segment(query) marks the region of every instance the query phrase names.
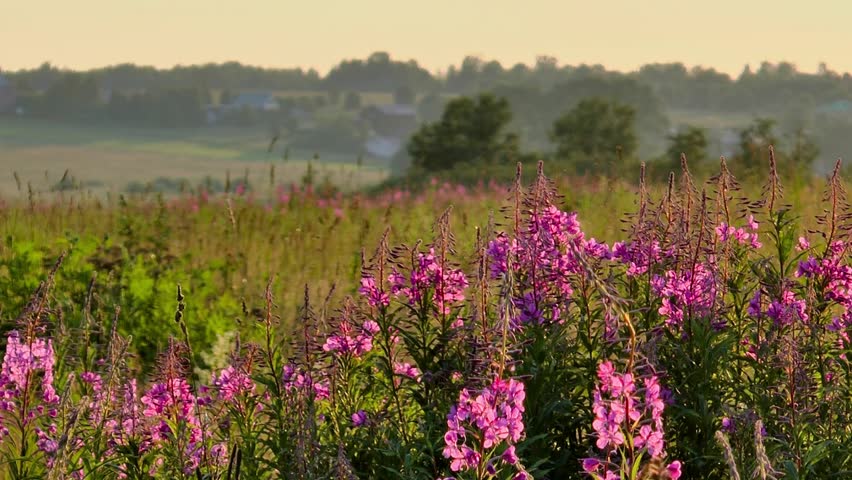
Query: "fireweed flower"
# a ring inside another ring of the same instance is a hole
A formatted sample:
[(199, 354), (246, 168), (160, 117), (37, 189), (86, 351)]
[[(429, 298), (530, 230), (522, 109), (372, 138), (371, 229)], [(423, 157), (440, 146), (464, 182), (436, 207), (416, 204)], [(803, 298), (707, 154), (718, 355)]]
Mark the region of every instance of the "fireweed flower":
[(361, 277), (359, 292), (367, 298), (368, 304), (374, 307), (385, 307), (389, 305), (390, 301), (389, 295), (384, 291), (381, 290), (376, 284), (376, 278), (369, 276)]
[(60, 401), (53, 385), (55, 360), (52, 340), (38, 338), (29, 343), (22, 342), (19, 333), (14, 330), (8, 333), (6, 350), (0, 375), (0, 397), (3, 401), (0, 405), (0, 409), (10, 411), (14, 408), (15, 400), (22, 394), (30, 390), (29, 380), (39, 378), (31, 373), (41, 372), (40, 391), (42, 401), (47, 404), (56, 404)]
[(325, 352), (335, 352), (343, 354), (351, 354), (357, 358), (372, 350), (373, 346), (372, 340), (374, 335), (379, 331), (379, 327), (376, 321), (370, 320), (365, 321), (360, 328), (355, 328), (348, 319), (344, 319), (337, 327), (337, 332), (328, 336), (322, 348)]
[(8, 436), (10, 425), (23, 426), (35, 423), (47, 428), (46, 431), (37, 427), (36, 431), (38, 436), (37, 447), (47, 455), (51, 455), (56, 449), (56, 441), (51, 437), (56, 435), (56, 426), (52, 419), (57, 415), (56, 407), (60, 400), (53, 385), (55, 360), (52, 340), (39, 338), (29, 341), (23, 340), (18, 332), (14, 330), (7, 334), (6, 349), (0, 374), (0, 439)]
[(416, 367), (407, 362), (403, 363), (398, 362), (394, 364), (394, 372), (395, 374), (410, 378), (420, 383), (422, 374), (420, 370)]
[(219, 398), (225, 401), (230, 401), (237, 397), (247, 394), (252, 394), (255, 390), (255, 385), (250, 376), (243, 370), (230, 366), (221, 371), (219, 375), (213, 377), (213, 386), (219, 391)]
[[(663, 423), (663, 413), (666, 403), (664, 399), (665, 393), (657, 377), (653, 375), (639, 379), (638, 385), (632, 373), (618, 373), (611, 362), (606, 361), (599, 364), (597, 373), (598, 385), (593, 395), (593, 407), (594, 418), (592, 425), (596, 438), (596, 447), (605, 453), (605, 458), (634, 458), (630, 455), (623, 456), (617, 452), (628, 449), (645, 451), (652, 459), (662, 459), (666, 456)], [(609, 461), (595, 458), (583, 459), (583, 470), (596, 480), (604, 480), (608, 478), (620, 478), (616, 471), (627, 472), (633, 471), (634, 465), (613, 465)], [(680, 478), (680, 462), (672, 462), (668, 467), (672, 478)]]
[(388, 277), (391, 286), (391, 292), (396, 296), (401, 296), (407, 298), (410, 305), (416, 306), (423, 301), (433, 301), (439, 313), (447, 315), (453, 307), (463, 302), (465, 298), (464, 291), (468, 285), (467, 278), (461, 269), (453, 268), (448, 265), (442, 265), (438, 258), (436, 258), (434, 248), (430, 248), (427, 253), (418, 252), (408, 278), (395, 269)]
[(758, 289), (750, 301), (746, 312), (753, 318), (767, 317), (773, 320), (775, 325), (779, 327), (788, 326), (798, 322), (807, 323), (809, 319), (806, 301), (796, 298), (795, 293), (788, 289), (784, 289), (779, 299), (772, 300), (764, 310), (764, 306), (767, 301), (764, 297), (769, 297), (762, 289)]
[(157, 443), (171, 438), (175, 433), (169, 423), (185, 423), (189, 428), (189, 442), (194, 443), (200, 441), (202, 432), (195, 414), (195, 405), (196, 399), (192, 392), (189, 384), (182, 378), (171, 378), (163, 382), (152, 385), (146, 393), (142, 396), (143, 414), (147, 417), (155, 419), (155, 423), (150, 432), (153, 442)]
[(613, 255), (608, 246), (592, 238), (587, 240), (574, 213), (566, 213), (550, 204), (530, 213), (517, 239), (511, 239), (504, 233), (499, 233), (486, 248), (491, 278), (498, 279), (510, 270), (517, 276), (519, 292), (514, 301), (520, 314), (512, 320), (515, 326), (529, 323), (538, 324), (558, 322), (574, 291), (571, 281), (574, 276), (585, 271), (579, 256), (583, 255), (589, 259), (609, 259)]
[[(113, 411), (112, 415), (106, 422), (106, 429), (111, 435), (111, 443), (114, 445), (126, 445), (130, 439), (141, 437), (146, 426), (146, 421), (142, 415), (143, 405), (138, 394), (137, 383), (135, 379), (130, 379), (120, 387), (120, 400), (116, 400), (117, 406)], [(142, 444), (143, 450), (149, 442), (146, 440)]]
[(293, 392), (297, 391), (306, 392), (312, 392), (316, 401), (329, 399), (330, 393), (330, 385), (328, 380), (314, 380), (309, 372), (303, 371), (305, 370), (291, 363), (284, 366), (282, 374), (282, 380), (284, 388), (288, 391)]
[(772, 302), (767, 309), (766, 316), (774, 320), (775, 324), (781, 326), (787, 326), (792, 324), (797, 321), (807, 323), (809, 318), (806, 312), (807, 305), (805, 301), (797, 299), (792, 291), (788, 290), (784, 290), (780, 299)]
[(442, 455), (451, 461), (451, 471), (458, 472), (479, 469), (484, 463), (496, 471), (498, 464), (510, 466), (517, 469), (519, 473), (525, 473), (515, 452), (514, 445), (523, 438), (524, 430), (523, 418), (525, 394), (523, 383), (513, 379), (505, 380), (497, 378), (476, 396), (466, 388), (461, 391), (457, 404), (452, 407), (447, 417), (447, 431), (444, 437), (445, 444)]
[(827, 328), (838, 335), (838, 343), (841, 348), (847, 348), (850, 344), (850, 328), (852, 328), (852, 265), (848, 265), (848, 245), (843, 241), (833, 241), (821, 259), (811, 256), (806, 260), (799, 263), (796, 276), (821, 281), (825, 286), (824, 294), (826, 299), (838, 307), (839, 311), (833, 318)]
[(755, 249), (760, 249), (762, 246), (758, 238), (759, 225), (755, 220), (753, 215), (749, 215), (747, 222), (747, 227), (735, 227), (723, 222), (716, 227), (715, 232), (718, 238), (722, 242), (727, 242), (731, 239), (741, 245), (745, 245)]
[(699, 263), (692, 269), (686, 269), (682, 272), (671, 270), (666, 271), (663, 275), (655, 275), (651, 282), (652, 291), (663, 300), (658, 312), (669, 326), (680, 328), (684, 320), (689, 315), (696, 316), (706, 316), (710, 314), (716, 302), (717, 280), (714, 267)]
[(648, 270), (650, 266), (661, 261), (664, 256), (659, 241), (655, 240), (648, 242), (633, 241), (623, 242), (617, 242), (613, 244), (611, 257), (628, 266), (626, 274), (631, 277), (636, 277), (645, 274)]
[(359, 410), (359, 411), (351, 415), (352, 425), (355, 427), (361, 427), (367, 423), (367, 413), (363, 410)]

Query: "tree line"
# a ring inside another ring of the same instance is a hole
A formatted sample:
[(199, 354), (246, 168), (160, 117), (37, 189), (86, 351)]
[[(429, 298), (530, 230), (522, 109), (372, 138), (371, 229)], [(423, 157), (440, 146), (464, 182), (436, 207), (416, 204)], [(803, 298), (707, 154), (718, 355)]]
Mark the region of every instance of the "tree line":
[[(249, 89), (356, 92), (375, 91), (390, 92), (401, 87), (424, 93), (468, 94), (492, 89), (522, 86), (546, 91), (565, 82), (602, 81), (621, 82), (634, 81), (649, 88), (668, 108), (723, 111), (742, 111), (752, 109), (786, 111), (793, 107), (805, 109), (841, 99), (852, 99), (852, 75), (832, 71), (823, 63), (816, 73), (799, 72), (794, 64), (763, 62), (756, 70), (746, 65), (740, 75), (733, 77), (712, 68), (698, 67), (689, 68), (681, 63), (648, 64), (633, 72), (610, 71), (600, 65), (559, 65), (554, 57), (540, 56), (532, 66), (521, 63), (511, 66), (470, 56), (440, 75), (429, 71), (413, 60), (403, 61), (393, 59), (386, 52), (376, 52), (364, 59), (344, 59), (324, 76), (312, 69), (293, 68), (289, 69), (263, 68), (233, 62), (158, 69), (151, 67), (125, 64), (79, 72), (92, 77), (104, 88), (121, 91), (147, 89), (184, 89), (188, 88), (245, 90)], [(44, 91), (71, 72), (46, 63), (37, 68), (6, 73), (22, 91), (33, 90)]]
[[(408, 168), (411, 177), (419, 177), (425, 172), (443, 172), (455, 177), (472, 171), (480, 179), (484, 173), (511, 172), (515, 163), (545, 159), (552, 165), (558, 165), (577, 174), (598, 174), (617, 176), (635, 172), (639, 162), (639, 138), (636, 107), (611, 98), (595, 96), (582, 99), (556, 117), (548, 129), (548, 146), (541, 150), (524, 150), (512, 125), (513, 112), (510, 100), (490, 93), (455, 98), (447, 104), (439, 120), (425, 124), (410, 138), (406, 151), (396, 160)], [(744, 176), (759, 175), (765, 168), (769, 147), (774, 146), (780, 170), (797, 174), (810, 171), (820, 152), (813, 138), (801, 129), (784, 136), (778, 132), (776, 120), (760, 117), (737, 132), (739, 140), (736, 153), (726, 161)], [(699, 126), (686, 125), (667, 135), (667, 146), (664, 154), (648, 159), (652, 174), (661, 179), (680, 168), (681, 155), (685, 155), (696, 169), (710, 168), (707, 131)]]

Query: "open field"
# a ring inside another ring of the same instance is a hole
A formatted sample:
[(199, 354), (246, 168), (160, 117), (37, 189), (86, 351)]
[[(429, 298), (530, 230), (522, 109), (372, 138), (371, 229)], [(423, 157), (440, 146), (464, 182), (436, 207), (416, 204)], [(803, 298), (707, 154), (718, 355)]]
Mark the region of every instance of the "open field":
[[(12, 173), (17, 172), (21, 183), (21, 191), (26, 194), (28, 182), (37, 191), (46, 191), (59, 182), (66, 170), (83, 185), (83, 189), (99, 194), (124, 190), (132, 181), (144, 184), (161, 177), (176, 180), (185, 180), (192, 186), (202, 183), (208, 176), (224, 183), (227, 171), (233, 180), (243, 177), (247, 169), (251, 185), (269, 185), (270, 165), (275, 164), (276, 182), (299, 182), (314, 152), (293, 152), (285, 163), (281, 158), (280, 148), (272, 153), (267, 153), (270, 135), (258, 129), (218, 128), (178, 129), (140, 129), (109, 127), (80, 127), (17, 119), (0, 119), (0, 196), (19, 195), (18, 185)], [(345, 190), (352, 190), (381, 181), (387, 175), (382, 167), (369, 163), (359, 168), (353, 158), (337, 155), (323, 156), (314, 164), (317, 182), (328, 176), (331, 182)]]
[[(552, 180), (528, 171), (528, 184), (500, 184), (483, 178), (474, 188), (425, 178), (421, 189), (357, 190), (385, 178), (381, 166), (334, 157), (313, 162), (313, 182), (300, 182), (309, 165), (300, 151), (284, 162), (261, 132), (236, 129), (158, 130), (72, 128), (41, 123), (5, 122), (0, 131), (0, 343), (6, 349), (0, 373), (0, 478), (173, 479), (459, 479), (728, 480), (732, 469), (786, 471), (789, 478), (821, 479), (852, 470), (852, 269), (849, 252), (852, 219), (839, 170), (827, 182), (793, 172), (750, 172), (739, 187), (726, 169), (711, 177), (709, 161), (694, 167), (705, 179), (680, 170), (668, 187), (596, 176), (572, 177), (566, 165), (554, 165)], [(190, 185), (163, 196), (145, 191), (144, 184), (160, 178), (184, 180)], [(82, 186), (56, 190), (64, 171)], [(135, 182), (144, 188), (121, 196), (110, 195)], [(229, 181), (231, 188), (190, 188)], [(316, 188), (327, 178), (341, 190)], [(657, 479), (642, 474), (656, 468), (666, 473)], [(245, 176), (251, 189), (232, 187)]]
[(402, 190), (327, 197), (281, 185), (273, 196), (184, 194), (165, 199), (147, 195), (92, 200), (79, 192), (47, 193), (33, 200), (14, 198), (0, 205), (0, 315), (6, 350), (2, 373), (3, 478), (141, 478), (289, 479), (352, 478), (599, 479), (607, 472), (631, 473), (661, 467), (669, 478), (727, 480), (731, 468), (749, 469), (755, 461), (801, 478), (824, 478), (852, 468), (852, 428), (845, 412), (852, 411), (852, 371), (848, 366), (852, 273), (848, 252), (849, 213), (841, 181), (790, 184), (783, 199), (775, 181), (734, 192), (728, 175), (709, 182), (682, 176), (670, 196), (658, 185), (645, 189), (607, 178), (541, 178), (517, 191), (494, 183), (472, 188), (435, 183), (422, 192)]

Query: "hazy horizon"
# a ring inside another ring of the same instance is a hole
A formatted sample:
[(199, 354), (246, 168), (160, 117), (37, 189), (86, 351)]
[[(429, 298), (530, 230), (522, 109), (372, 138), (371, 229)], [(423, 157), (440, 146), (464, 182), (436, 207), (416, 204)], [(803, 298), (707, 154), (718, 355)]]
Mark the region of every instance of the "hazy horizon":
[[(645, 64), (680, 62), (688, 67), (703, 66), (737, 77), (747, 63), (754, 70), (764, 61), (793, 63), (801, 72), (815, 72), (822, 61), (839, 73), (852, 71), (852, 59), (843, 46), (852, 43), (852, 30), (847, 29), (844, 21), (852, 16), (852, 4), (831, 1), (813, 2), (806, 8), (797, 3), (758, 0), (745, 4), (727, 0), (701, 5), (664, 0), (635, 4), (589, 3), (572, 0), (544, 0), (522, 7), (517, 2), (473, 0), (457, 4), (444, 0), (434, 0), (427, 10), (416, 10), (391, 0), (373, 0), (358, 3), (328, 0), (305, 3), (259, 0), (250, 4), (211, 5), (200, 0), (184, 0), (178, 4), (163, 0), (124, 4), (103, 0), (90, 0), (84, 5), (61, 2), (17, 2), (5, 7), (4, 17), (16, 20), (0, 28), (0, 45), (14, 45), (0, 59), (0, 70), (34, 69), (46, 61), (60, 68), (83, 70), (125, 63), (165, 67), (232, 61), (269, 68), (312, 68), (323, 74), (343, 59), (365, 58), (374, 51), (386, 51), (396, 60), (414, 60), (433, 73), (444, 72), (470, 54), (499, 61), (507, 68), (517, 63), (534, 64), (537, 55), (555, 56), (561, 65), (600, 64), (609, 70), (632, 71)], [(45, 15), (45, 3), (50, 4), (50, 15)]]

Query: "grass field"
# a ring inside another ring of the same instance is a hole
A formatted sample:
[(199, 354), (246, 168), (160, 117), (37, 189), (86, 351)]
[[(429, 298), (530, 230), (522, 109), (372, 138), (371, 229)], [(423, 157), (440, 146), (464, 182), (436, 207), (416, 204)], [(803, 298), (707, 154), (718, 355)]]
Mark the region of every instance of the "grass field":
[[(133, 181), (144, 184), (161, 177), (186, 181), (193, 186), (211, 177), (223, 182), (227, 171), (234, 179), (243, 177), (248, 170), (250, 184), (269, 184), (270, 164), (275, 164), (277, 183), (298, 182), (314, 153), (293, 151), (286, 162), (282, 160), (280, 151), (267, 152), (270, 135), (261, 128), (135, 129), (131, 128), (75, 126), (20, 119), (0, 119), (0, 196), (12, 196), (26, 192), (28, 183), (37, 191), (47, 191), (60, 180), (66, 171), (95, 194), (122, 190)], [(345, 191), (377, 183), (386, 177), (386, 171), (376, 163), (369, 163), (359, 168), (351, 157), (322, 154), (314, 166), (317, 180), (321, 181), (326, 177)], [(21, 184), (20, 193), (14, 173), (18, 174)]]
[[(575, 177), (553, 164), (551, 180), (540, 177), (517, 190), (485, 179), (475, 188), (430, 180), (418, 191), (390, 187), (371, 193), (332, 194), (289, 186), (286, 179), (300, 177), (304, 161), (268, 158), (263, 134), (231, 130), (143, 131), (6, 124), (1, 127), (4, 197), (0, 199), (0, 344), (6, 347), (0, 383), (0, 478), (315, 479), (335, 478), (416, 479), (605, 479), (582, 471), (618, 471), (623, 479), (658, 462), (672, 479), (728, 480), (729, 462), (751, 468), (758, 447), (771, 465), (794, 473), (786, 478), (827, 478), (852, 466), (852, 385), (851, 352), (852, 273), (846, 241), (852, 226), (841, 180), (822, 181), (782, 171), (783, 199), (776, 178), (745, 176), (741, 190), (726, 171), (714, 178), (700, 167), (702, 179), (679, 173), (672, 187), (604, 177)], [(47, 192), (67, 166), (81, 179), (101, 179), (100, 192), (118, 188), (136, 178), (240, 178), (247, 167), (257, 189), (248, 193), (189, 191), (164, 197), (146, 193), (92, 198), (82, 192)], [(383, 171), (340, 161), (320, 164), (316, 175), (333, 174), (352, 187), (380, 179)], [(603, 430), (603, 412), (638, 404), (632, 417), (611, 415), (613, 427)], [(32, 198), (18, 188), (12, 172), (44, 192)], [(713, 440), (721, 435), (731, 444), (726, 455)], [(827, 405), (821, 412), (799, 405)], [(269, 179), (271, 160), (279, 174)]]
[[(280, 185), (276, 196), (184, 194), (165, 198), (145, 194), (91, 200), (73, 192), (0, 202), (0, 343), (6, 347), (0, 386), (5, 401), (0, 420), (0, 478), (322, 479), (326, 478), (435, 479), (460, 470), (459, 479), (592, 479), (581, 470), (617, 469), (624, 477), (658, 461), (676, 478), (729, 479), (727, 462), (750, 467), (756, 443), (766, 440), (764, 463), (796, 473), (787, 478), (827, 478), (852, 466), (852, 426), (844, 412), (852, 411), (852, 373), (845, 358), (852, 350), (837, 332), (852, 310), (852, 268), (842, 240), (827, 251), (822, 239), (845, 238), (849, 223), (841, 182), (790, 181), (782, 199), (777, 188), (762, 190), (763, 179), (736, 192), (730, 178), (679, 180), (668, 202), (661, 184), (642, 189), (619, 179), (555, 177), (553, 184), (542, 178), (515, 195), (505, 184), (471, 188), (431, 181), (425, 191), (390, 190), (379, 193), (325, 196)], [(611, 420), (624, 442), (608, 442), (599, 416), (624, 404), (640, 406), (629, 421)], [(486, 444), (488, 423), (472, 420), (474, 399), (513, 427)], [(101, 412), (131, 416), (126, 432), (104, 427)], [(474, 449), (465, 464), (453, 459), (459, 446)], [(731, 445), (727, 456), (713, 440), (718, 430)], [(41, 382), (15, 379), (21, 368)], [(145, 449), (111, 448), (127, 440)], [(832, 277), (809, 279), (817, 267)], [(828, 404), (823, 412), (799, 406)], [(827, 441), (832, 455), (817, 456)], [(139, 387), (125, 396), (112, 390)], [(651, 427), (659, 443), (647, 444)]]

